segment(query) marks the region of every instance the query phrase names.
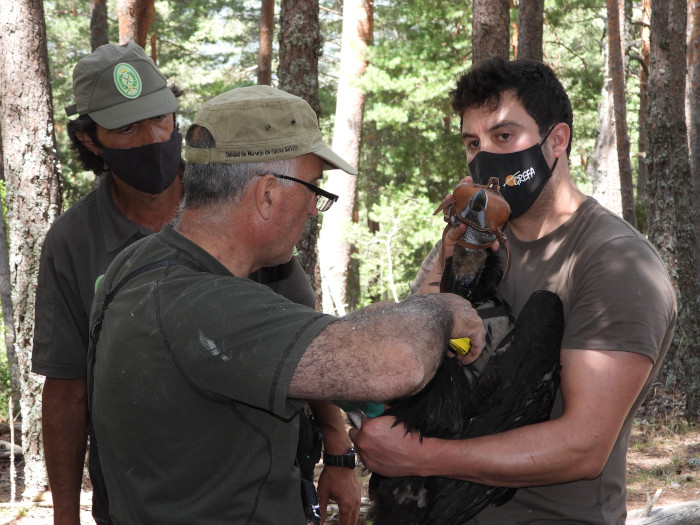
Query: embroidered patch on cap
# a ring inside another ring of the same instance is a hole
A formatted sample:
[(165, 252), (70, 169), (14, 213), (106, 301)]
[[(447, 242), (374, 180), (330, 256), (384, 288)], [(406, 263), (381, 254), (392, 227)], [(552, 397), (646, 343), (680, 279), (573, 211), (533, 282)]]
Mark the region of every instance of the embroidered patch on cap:
[(136, 70), (130, 65), (126, 63), (118, 63), (114, 69), (114, 80), (117, 90), (126, 97), (132, 99), (136, 98), (141, 94), (142, 86), (142, 82), (140, 77)]

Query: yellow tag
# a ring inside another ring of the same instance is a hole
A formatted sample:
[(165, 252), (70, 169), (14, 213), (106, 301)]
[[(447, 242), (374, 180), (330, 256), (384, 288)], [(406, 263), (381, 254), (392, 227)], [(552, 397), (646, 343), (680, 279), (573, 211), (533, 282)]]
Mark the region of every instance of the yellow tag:
[(465, 355), (469, 352), (471, 345), (470, 338), (461, 338), (459, 339), (450, 339), (449, 344), (451, 349), (456, 353), (461, 355)]

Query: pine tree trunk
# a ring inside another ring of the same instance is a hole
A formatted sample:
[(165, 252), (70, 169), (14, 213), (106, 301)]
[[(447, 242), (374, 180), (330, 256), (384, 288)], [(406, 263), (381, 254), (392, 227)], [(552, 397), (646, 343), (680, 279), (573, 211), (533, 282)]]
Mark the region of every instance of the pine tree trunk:
[[(650, 56), (649, 39), (650, 7), (651, 0), (642, 0), (642, 12), (641, 21), (642, 25), (641, 36), (641, 60), (639, 69), (640, 87), (640, 97), (638, 118), (640, 130), (645, 130), (647, 126), (648, 106), (648, 76)], [(646, 155), (648, 138), (646, 133), (641, 132), (638, 138), (638, 149), (640, 156), (638, 164), (637, 183), (637, 210), (638, 228), (646, 234), (647, 229), (646, 210), (648, 173)]]
[(102, 45), (109, 43), (107, 13), (107, 7), (106, 0), (90, 0), (91, 12), (91, 19), (90, 26), (91, 36), (90, 40), (91, 46), (91, 50), (93, 51)]
[(257, 76), (257, 85), (271, 85), (272, 44), (274, 28), (274, 0), (261, 0), (260, 31)]
[(592, 196), (608, 209), (622, 217), (622, 201), (620, 193), (619, 165), (617, 156), (612, 87), (608, 70), (608, 54), (606, 49), (606, 59), (605, 63), (606, 71), (599, 107), (598, 131), (593, 154), (587, 163), (586, 170), (588, 176), (592, 182)]
[[(0, 303), (2, 310), (2, 324), (0, 325), (4, 330), (5, 348), (8, 366), (10, 374), (12, 394), (14, 399), (19, 395), (20, 389), (19, 377), (20, 377), (15, 350), (15, 340), (14, 317), (11, 293), (11, 277), (9, 259), (9, 246), (6, 241), (0, 244)], [(7, 229), (4, 214), (0, 214), (0, 239), (7, 239)], [(0, 179), (5, 183), (4, 166), (4, 162), (2, 152), (2, 142), (0, 133)]]
[[(700, 124), (700, 68), (700, 1), (688, 2), (688, 17), (688, 77), (686, 98), (688, 105), (687, 117), (689, 121), (690, 162), (694, 202), (700, 204)], [(700, 262), (700, 225), (696, 222), (696, 262)], [(698, 279), (700, 279), (700, 267), (697, 267)]]
[(530, 59), (539, 61), (543, 61), (543, 28), (544, 0), (520, 0), (519, 7), (517, 59)]
[[(279, 57), (278, 77), (279, 81), (279, 88), (302, 98), (308, 102), (319, 116), (321, 111), (318, 95), (318, 58), (321, 53), (321, 43), (318, 12), (319, 8), (318, 0), (282, 0), (280, 11)], [(310, 279), (316, 293), (316, 307), (320, 309), (322, 302), (317, 244), (318, 234), (318, 217), (309, 217), (300, 241), (296, 245), (298, 259)]]
[(636, 221), (630, 152), (630, 144), (626, 119), (625, 71), (622, 53), (623, 32), (621, 30), (621, 18), (624, 22), (624, 11), (622, 18), (620, 13), (621, 7), (618, 0), (607, 0), (608, 26), (609, 71), (612, 85), (615, 128), (622, 206), (623, 218), (635, 227)]
[(676, 373), (686, 389), (686, 417), (697, 419), (700, 415), (700, 296), (696, 268), (695, 224), (697, 215), (688, 183), (690, 179), (690, 166), (685, 115), (686, 41), (686, 3), (682, 0), (651, 0), (651, 58), (649, 82), (650, 112), (648, 122), (649, 145), (648, 150), (649, 183), (648, 188), (649, 201), (648, 216), (650, 240), (659, 250), (667, 266), (677, 293), (679, 315), (672, 347), (667, 358), (670, 373)]
[(476, 64), (483, 59), (495, 55), (499, 56), (507, 60), (509, 56), (509, 34), (510, 20), (509, 11), (510, 5), (509, 0), (474, 0), (473, 5), (472, 30), (472, 63)]
[(41, 403), (42, 377), (30, 373), (36, 281), (42, 244), (49, 225), (59, 213), (61, 205), (60, 180), (52, 117), (52, 101), (43, 6), (41, 0), (14, 0), (0, 3), (0, 81), (3, 88), (2, 106), (0, 110), (6, 183), (7, 222), (10, 247), (10, 266), (16, 340), (15, 348), (20, 376), (23, 453), (25, 461), (25, 496), (45, 488), (46, 481), (41, 434)]
[[(373, 5), (371, 0), (346, 0), (343, 7), (343, 22), (339, 79), (332, 149), (353, 166), (358, 168), (361, 146), (365, 93), (354, 84), (365, 72), (367, 64), (367, 48), (371, 43), (373, 31)], [(324, 286), (323, 312), (344, 315), (348, 304), (348, 285), (351, 268), (351, 247), (344, 235), (355, 216), (356, 202), (357, 176), (352, 176), (340, 170), (333, 170), (325, 184), (327, 190), (340, 196), (338, 202), (324, 214), (320, 237), (321, 271)]]
[(136, 43), (145, 49), (147, 40), (147, 33), (155, 14), (154, 0), (118, 0), (117, 7), (117, 12), (119, 24), (119, 40), (120, 44), (125, 44), (131, 41)]

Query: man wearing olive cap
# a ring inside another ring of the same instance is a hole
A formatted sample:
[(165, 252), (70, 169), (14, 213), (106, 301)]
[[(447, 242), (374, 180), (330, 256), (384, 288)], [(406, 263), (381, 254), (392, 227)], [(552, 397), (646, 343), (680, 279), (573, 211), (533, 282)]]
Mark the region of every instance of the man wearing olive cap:
[(115, 523), (183, 525), (225, 523), (306, 525), (299, 489), (299, 473), (294, 464), (298, 432), (296, 414), (306, 400), (389, 400), (418, 391), (432, 376), (450, 337), (470, 337), (473, 345), (468, 360), (477, 358), (486, 339), (482, 322), (468, 302), (453, 294), (416, 295), (401, 303), (385, 303), (360, 310), (340, 319), (289, 301), (245, 277), (257, 269), (287, 262), (309, 216), (328, 209), (340, 197), (318, 188), (324, 169), (341, 169), (354, 175), (355, 170), (323, 143), (315, 114), (306, 101), (266, 85), (231, 90), (205, 103), (187, 133), (184, 197), (177, 219), (156, 234), (139, 241), (120, 254), (109, 267), (97, 291), (91, 315), (91, 340), (88, 357), (90, 407), (110, 500), (110, 515)]
[[(68, 122), (69, 139), (84, 169), (93, 171), (103, 179), (97, 188), (75, 204), (52, 224), (42, 251), (36, 300), (34, 344), (32, 366), (33, 372), (46, 376), (43, 394), (42, 420), (45, 456), (54, 506), (54, 524), (79, 525), (79, 502), (87, 437), (86, 359), (89, 315), (96, 279), (122, 249), (139, 239), (158, 231), (175, 216), (182, 196), (181, 169), (181, 137), (175, 122), (177, 98), (182, 92), (175, 86), (169, 86), (153, 62), (137, 44), (130, 43), (122, 46), (106, 44), (76, 63), (73, 75), (75, 104), (66, 108), (67, 115), (78, 117)], [(313, 306), (315, 295), (296, 259), (285, 265), (262, 270), (252, 277), (294, 301)], [(107, 498), (98, 468), (96, 450), (91, 448), (90, 467), (93, 489), (93, 514), (97, 523), (108, 523)]]

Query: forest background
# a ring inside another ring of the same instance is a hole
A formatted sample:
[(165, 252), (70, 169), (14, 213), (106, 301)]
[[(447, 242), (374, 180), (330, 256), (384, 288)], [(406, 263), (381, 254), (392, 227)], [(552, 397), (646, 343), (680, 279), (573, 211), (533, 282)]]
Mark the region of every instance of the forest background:
[[(495, 53), (507, 57), (535, 56), (551, 66), (567, 88), (575, 112), (571, 170), (580, 188), (635, 225), (657, 246), (669, 269), (679, 299), (679, 326), (662, 375), (663, 387), (684, 393), (686, 418), (693, 422), (700, 413), (700, 362), (698, 261), (700, 246), (694, 202), (698, 202), (698, 125), (699, 2), (695, 0), (583, 0), (459, 1), (433, 0), (317, 1), (153, 0), (11, 0), (0, 4), (0, 93), (4, 192), (8, 243), (4, 261), (0, 253), (0, 292), (6, 329), (7, 365), (0, 370), (5, 387), (0, 413), (10, 406), (21, 416), (27, 489), (43, 487), (40, 417), (41, 378), (30, 373), (33, 308), (39, 255), (44, 234), (56, 216), (95, 186), (95, 175), (81, 171), (68, 148), (64, 107), (72, 104), (72, 67), (94, 47), (96, 38), (115, 43), (125, 38), (124, 5), (144, 9), (132, 17), (143, 25), (132, 30), (167, 79), (185, 89), (178, 112), (179, 128), (186, 130), (201, 103), (234, 87), (268, 82), (306, 97), (317, 111), (325, 137), (359, 168), (360, 176), (349, 181), (333, 171), (323, 185), (346, 200), (309, 226), (309, 238), (297, 247), (318, 293), (318, 307), (338, 314), (380, 300), (401, 300), (425, 255), (439, 237), (443, 222), (431, 214), (439, 202), (468, 171), (459, 134), (459, 118), (450, 110), (449, 93), (458, 78), (476, 59)], [(27, 28), (33, 38), (43, 30), (48, 82), (42, 87), (41, 47), (25, 52), (18, 40)], [(295, 69), (294, 49), (308, 47), (317, 62), (311, 73)], [(274, 32), (268, 62), (261, 61), (264, 32)], [(524, 19), (525, 6), (539, 8), (539, 17)], [(539, 33), (533, 45), (523, 37)], [(30, 135), (38, 120), (43, 130)], [(97, 24), (96, 11), (105, 13)]]

